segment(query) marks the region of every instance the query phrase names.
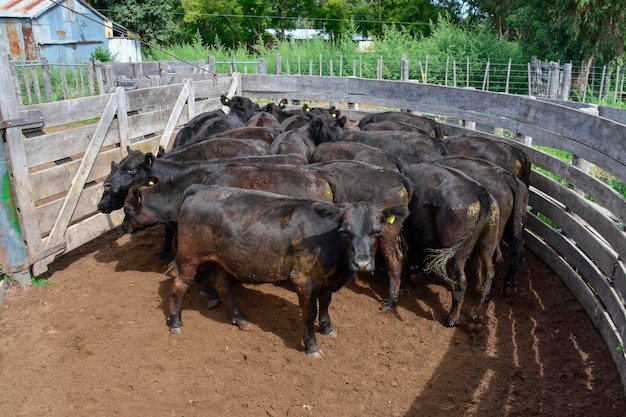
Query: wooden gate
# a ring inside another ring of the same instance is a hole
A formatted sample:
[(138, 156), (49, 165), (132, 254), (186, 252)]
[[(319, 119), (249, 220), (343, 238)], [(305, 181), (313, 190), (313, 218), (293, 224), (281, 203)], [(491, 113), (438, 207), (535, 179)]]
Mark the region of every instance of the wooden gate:
[(175, 129), (199, 113), (221, 107), (220, 94), (237, 94), (239, 75), (197, 82), (188, 79), (181, 84), (129, 91), (119, 87), (104, 95), (20, 107), (13, 92), (7, 54), (0, 61), (0, 90), (7, 93), (0, 98), (0, 126), (4, 140), (3, 154), (7, 160), (3, 170), (3, 202), (2, 241), (4, 250), (0, 252), (0, 260), (3, 274), (12, 276), (23, 284), (28, 284), (31, 272), (34, 277), (44, 272), (57, 255), (74, 249), (121, 224), (123, 213), (121, 209), (106, 215), (98, 212), (97, 205), (103, 190), (101, 183), (109, 172), (112, 161), (118, 161), (127, 154), (127, 146), (147, 152), (155, 152), (159, 146), (172, 147)]

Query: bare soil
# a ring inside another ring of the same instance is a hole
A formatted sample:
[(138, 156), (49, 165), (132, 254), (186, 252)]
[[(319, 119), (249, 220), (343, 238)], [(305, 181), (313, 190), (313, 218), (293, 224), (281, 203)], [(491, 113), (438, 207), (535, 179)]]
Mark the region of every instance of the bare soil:
[[(450, 306), (450, 289), (435, 281), (403, 285), (399, 306), (393, 314), (378, 311), (387, 291), (387, 281), (383, 270), (361, 278), (334, 294), (330, 312), (338, 336), (335, 340), (317, 336), (325, 357), (316, 360), (306, 356), (301, 345), (302, 330), (296, 294), (286, 285), (237, 286), (234, 297), (255, 327), (247, 333), (230, 324), (225, 307), (208, 310), (197, 285), (186, 294), (183, 311), (184, 331), (179, 335), (168, 333), (166, 312), (171, 282), (163, 273), (168, 263), (156, 258), (163, 234), (159, 227), (130, 236), (114, 231), (54, 261), (46, 288), (32, 288), (26, 293), (9, 292), (0, 313), (0, 416), (59, 416), (359, 416), (626, 416), (626, 398), (607, 346), (573, 295), (551, 270), (529, 252), (528, 270), (519, 280), (519, 291), (514, 298), (498, 297), (488, 305), (484, 332), (474, 337), (465, 330), (465, 314), (458, 328), (445, 328), (441, 323)], [(469, 294), (464, 307), (472, 303)]]

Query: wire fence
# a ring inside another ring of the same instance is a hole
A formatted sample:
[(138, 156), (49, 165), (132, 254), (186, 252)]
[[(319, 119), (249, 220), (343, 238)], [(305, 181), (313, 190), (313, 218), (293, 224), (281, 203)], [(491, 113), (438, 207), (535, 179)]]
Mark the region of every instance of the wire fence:
[[(315, 59), (297, 57), (289, 61), (278, 54), (270, 59), (264, 58), (245, 61), (217, 61), (214, 56), (209, 56), (206, 64), (202, 60), (191, 63), (179, 62), (154, 62), (134, 63), (129, 73), (129, 63), (112, 63), (88, 62), (84, 64), (53, 64), (42, 61), (11, 61), (14, 82), (23, 104), (42, 103), (104, 93), (114, 86), (122, 86), (128, 89), (155, 86), (154, 78), (176, 73), (204, 74), (207, 78), (219, 74), (229, 74), (234, 72), (249, 73), (352, 77), (408, 81), (458, 87), (474, 88), (486, 91), (528, 95), (582, 102), (603, 100), (609, 104), (622, 102), (624, 97), (624, 82), (626, 71), (619, 66), (592, 66), (584, 61), (576, 65), (572, 63), (545, 62), (533, 58), (531, 62), (495, 61), (478, 62), (468, 59), (457, 61), (449, 58), (408, 60), (404, 55), (399, 59), (389, 59), (370, 53), (365, 53), (353, 58), (319, 56)], [(139, 67), (148, 65), (157, 66), (150, 83), (139, 82), (148, 77), (150, 72)]]

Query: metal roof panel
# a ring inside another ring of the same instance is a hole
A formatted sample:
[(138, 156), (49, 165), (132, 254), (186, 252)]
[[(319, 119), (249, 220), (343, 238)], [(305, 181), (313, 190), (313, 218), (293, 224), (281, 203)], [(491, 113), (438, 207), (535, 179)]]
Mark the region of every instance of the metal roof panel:
[(0, 17), (25, 18), (33, 18), (38, 16), (49, 9), (55, 6), (57, 2), (50, 0), (0, 0)]

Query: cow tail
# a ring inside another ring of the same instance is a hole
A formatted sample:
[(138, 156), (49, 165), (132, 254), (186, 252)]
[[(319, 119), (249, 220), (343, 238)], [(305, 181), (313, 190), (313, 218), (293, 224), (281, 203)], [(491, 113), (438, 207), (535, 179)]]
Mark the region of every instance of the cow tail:
[(512, 221), (512, 229), (513, 235), (512, 248), (513, 256), (512, 265), (514, 265), (516, 271), (521, 271), (524, 267), (525, 263), (524, 254), (524, 241), (523, 236), (526, 219), (526, 213), (528, 202), (528, 193), (525, 184), (520, 180), (513, 178), (515, 184), (512, 188), (514, 195), (514, 201)]
[(425, 250), (428, 254), (425, 258), (425, 263), (424, 272), (431, 272), (448, 282), (452, 280), (448, 277), (447, 270), (447, 263), (455, 256), (457, 252), (476, 241), (479, 235), (492, 215), (491, 203), (493, 198), (485, 188), (476, 183), (476, 189), (478, 197), (478, 203), (480, 206), (480, 212), (479, 217), (473, 228), (457, 243), (449, 248), (431, 249)]

